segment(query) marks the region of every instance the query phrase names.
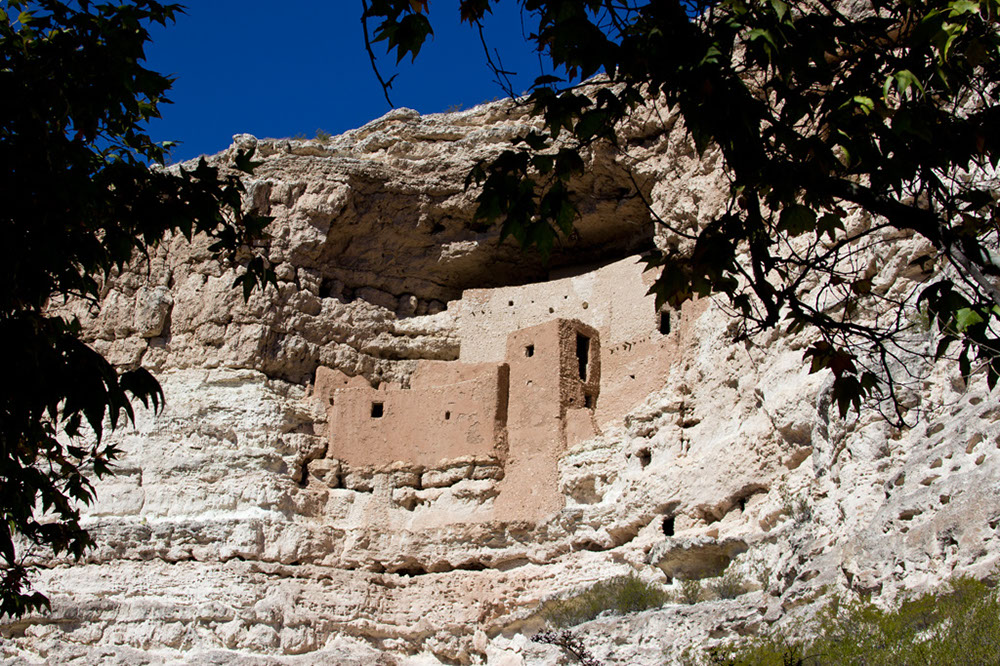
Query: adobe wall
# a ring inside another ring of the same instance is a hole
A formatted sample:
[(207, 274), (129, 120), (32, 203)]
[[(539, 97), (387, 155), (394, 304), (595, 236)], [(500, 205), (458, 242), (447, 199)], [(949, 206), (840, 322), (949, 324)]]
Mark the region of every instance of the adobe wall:
[(540, 520), (564, 506), (558, 486), (558, 461), (568, 443), (596, 435), (594, 412), (600, 398), (602, 358), (600, 334), (596, 329), (575, 320), (556, 319), (507, 335), (505, 363), (419, 362), (407, 389), (392, 384), (373, 388), (360, 378), (346, 376), (340, 371), (322, 368), (317, 372), (315, 396), (326, 408), (328, 446), (324, 462), (313, 462), (337, 486), (360, 492), (373, 492), (375, 473), (390, 471), (393, 502), (410, 511), (429, 500), (438, 487), (449, 487), (464, 480), (483, 481), (477, 487), (463, 489), (497, 499), (491, 510), (463, 516), (461, 520)]
[[(600, 337), (597, 330), (578, 321), (558, 319), (511, 333), (507, 338), (505, 357), (510, 369), (510, 399), (507, 424), (508, 450), (505, 475), (498, 488), (496, 514), (506, 519), (538, 520), (562, 508), (564, 500), (558, 488), (558, 459), (567, 446), (567, 414), (585, 414), (585, 423), (592, 422), (591, 407), (599, 400), (601, 369)], [(584, 362), (582, 365), (578, 335), (587, 339)]]
[(680, 312), (670, 312), (670, 333), (662, 333), (654, 295), (645, 295), (655, 278), (635, 256), (607, 265), (585, 274), (522, 286), (493, 289), (475, 289), (464, 291), (459, 318), (460, 359), (465, 362), (499, 361), (508, 356), (503, 342), (510, 334), (557, 318), (576, 319), (595, 328), (600, 335), (601, 393), (593, 416), (567, 415), (572, 444), (594, 434), (599, 426), (620, 419), (652, 392), (663, 388), (694, 313), (702, 309), (696, 304), (689, 304)]
[[(328, 403), (328, 457), (342, 461), (351, 467), (382, 467), (401, 460), (417, 466), (433, 467), (442, 461), (471, 456), (481, 458), (499, 458), (502, 454), (507, 404), (508, 370), (506, 364), (479, 364), (471, 365), (450, 363), (451, 368), (430, 368), (427, 373), (443, 373), (451, 381), (446, 384), (421, 384), (406, 390), (384, 385), (376, 389), (366, 386), (343, 386), (325, 395)], [(323, 387), (336, 386), (329, 376), (322, 378)], [(319, 372), (316, 387), (321, 385)], [(326, 370), (325, 374), (338, 372)]]
[(643, 273), (644, 265), (634, 256), (607, 265), (585, 274), (526, 285), (488, 289), (471, 289), (463, 292), (458, 320), (458, 329), (461, 347), (459, 360), (466, 363), (501, 362), (505, 358), (507, 336), (516, 331), (557, 319), (576, 319), (598, 330), (605, 347), (642, 338), (658, 330), (654, 297), (645, 295), (654, 279), (653, 273)]
[(344, 487), (368, 489), (373, 484), (368, 478), (376, 469), (402, 465), (421, 478), (411, 489), (395, 488), (393, 498), (410, 511), (426, 502), (430, 484), (442, 478), (493, 480), (480, 490), (494, 500), (491, 507), (458, 520), (540, 520), (562, 508), (564, 500), (558, 489), (558, 460), (568, 447), (600, 434), (602, 426), (619, 419), (665, 384), (698, 307), (662, 314), (646, 291), (654, 279), (634, 257), (578, 275), (525, 286), (465, 291), (456, 321), (461, 345), (458, 361), (419, 361), (406, 390), (396, 385), (372, 389), (364, 380), (325, 370), (316, 377), (316, 396), (329, 396), (327, 460), (341, 461)]

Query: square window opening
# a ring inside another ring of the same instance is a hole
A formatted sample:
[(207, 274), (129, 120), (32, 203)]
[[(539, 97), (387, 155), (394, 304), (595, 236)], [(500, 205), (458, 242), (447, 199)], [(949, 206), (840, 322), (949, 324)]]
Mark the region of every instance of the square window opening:
[(372, 418), (382, 418), (384, 414), (384, 403), (380, 402), (372, 402), (370, 414)]

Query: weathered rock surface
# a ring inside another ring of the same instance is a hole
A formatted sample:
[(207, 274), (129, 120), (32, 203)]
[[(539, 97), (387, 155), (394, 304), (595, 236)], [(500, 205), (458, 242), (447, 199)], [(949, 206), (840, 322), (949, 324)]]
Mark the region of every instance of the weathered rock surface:
[[(601, 617), (587, 625), (586, 643), (606, 663), (661, 664), (683, 647), (753, 632), (808, 612), (823, 589), (863, 591), (887, 600), (901, 590), (930, 587), (955, 574), (986, 575), (1000, 558), (1000, 405), (982, 381), (966, 386), (951, 367), (914, 361), (905, 428), (892, 427), (873, 410), (843, 421), (831, 403), (827, 376), (809, 373), (802, 360), (805, 338), (772, 333), (752, 344), (735, 343), (727, 314), (713, 302), (699, 302), (674, 350), (666, 381), (618, 422), (565, 452), (557, 463), (563, 508), (544, 521), (454, 520), (486, 511), (505, 472), (495, 459), (448, 459), (435, 466), (352, 467), (326, 457), (325, 412), (310, 393), (320, 364), (372, 382), (408, 384), (418, 360), (458, 360), (463, 289), (525, 284), (548, 277), (538, 260), (470, 225), (473, 198), (461, 186), (470, 163), (501, 149), (525, 122), (499, 103), (457, 114), (423, 117), (403, 109), (329, 142), (265, 141), (237, 135), (235, 146), (256, 145), (264, 163), (248, 186), (256, 206), (276, 218), (271, 249), (280, 285), (243, 303), (230, 270), (211, 261), (203, 243), (171, 239), (140, 266), (109, 281), (100, 308), (67, 305), (83, 319), (92, 346), (123, 366), (143, 364), (159, 376), (168, 401), (161, 414), (141, 413), (135, 428), (114, 434), (124, 451), (118, 475), (98, 484), (98, 500), (85, 514), (98, 546), (81, 562), (45, 561), (36, 582), (53, 600), (52, 613), (1, 626), (0, 653), (7, 663), (565, 664), (557, 649), (529, 642), (543, 602), (630, 571), (648, 581), (677, 589), (683, 579), (736, 571), (753, 590), (735, 599), (668, 606), (627, 617)], [(691, 229), (720, 205), (724, 185), (712, 155), (699, 159), (678, 127), (663, 135), (661, 118), (630, 127), (629, 152), (658, 212)], [(579, 237), (556, 257), (557, 264), (608, 262), (648, 243), (681, 243), (652, 229), (649, 214), (628, 190), (613, 156), (595, 155), (584, 188), (588, 195)], [(874, 287), (906, 296), (921, 278), (908, 264), (924, 250), (916, 240), (900, 238), (873, 263)]]

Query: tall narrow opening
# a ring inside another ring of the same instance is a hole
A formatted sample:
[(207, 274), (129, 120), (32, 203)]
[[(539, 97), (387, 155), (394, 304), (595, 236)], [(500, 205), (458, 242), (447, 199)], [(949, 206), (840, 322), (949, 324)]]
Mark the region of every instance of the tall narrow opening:
[(578, 361), (580, 379), (586, 381), (588, 376), (588, 372), (590, 345), (590, 338), (580, 333), (577, 333), (576, 340), (576, 353)]
[(384, 404), (381, 402), (372, 402), (371, 405), (371, 413), (370, 411), (371, 418), (381, 418), (384, 413)]
[(670, 315), (670, 311), (661, 311), (657, 314), (659, 319), (658, 324), (659, 331), (662, 335), (666, 335), (670, 333), (671, 328)]

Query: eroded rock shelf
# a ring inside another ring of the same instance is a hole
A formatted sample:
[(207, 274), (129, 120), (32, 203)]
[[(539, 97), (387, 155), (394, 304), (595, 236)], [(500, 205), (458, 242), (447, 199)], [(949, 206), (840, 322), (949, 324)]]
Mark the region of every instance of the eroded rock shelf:
[[(279, 286), (242, 303), (230, 270), (209, 260), (205, 241), (168, 240), (144, 263), (108, 281), (101, 306), (67, 305), (84, 323), (89, 343), (121, 366), (144, 365), (157, 373), (168, 399), (161, 414), (140, 413), (135, 429), (114, 434), (124, 453), (116, 476), (97, 483), (98, 501), (85, 512), (97, 545), (82, 562), (45, 561), (36, 582), (53, 600), (52, 612), (0, 627), (0, 654), (7, 663), (105, 663), (558, 664), (558, 650), (528, 641), (545, 602), (626, 572), (674, 590), (685, 579), (737, 571), (751, 590), (737, 598), (595, 619), (585, 630), (589, 649), (608, 663), (661, 664), (685, 646), (750, 632), (809, 613), (823, 590), (852, 590), (887, 599), (903, 589), (927, 589), (956, 574), (985, 575), (997, 566), (1000, 517), (1000, 406), (981, 381), (966, 386), (949, 365), (915, 364), (920, 383), (906, 400), (908, 428), (894, 428), (873, 412), (843, 420), (831, 404), (829, 379), (803, 365), (805, 338), (774, 332), (750, 343), (734, 342), (730, 319), (720, 304), (704, 299), (675, 312), (656, 310), (635, 253), (648, 246), (680, 246), (686, 241), (655, 228), (614, 156), (591, 154), (581, 188), (588, 200), (578, 232), (549, 265), (471, 224), (473, 201), (462, 185), (469, 165), (500, 150), (527, 122), (498, 102), (464, 112), (423, 117), (403, 109), (325, 143), (235, 137), (233, 149), (255, 145), (264, 162), (248, 186), (253, 205), (276, 218), (271, 235)], [(690, 230), (720, 208), (726, 187), (712, 152), (698, 158), (678, 123), (659, 135), (639, 119), (623, 135), (655, 212)], [(917, 240), (899, 239), (882, 249), (872, 287), (904, 299), (921, 278), (909, 265), (926, 250)]]

